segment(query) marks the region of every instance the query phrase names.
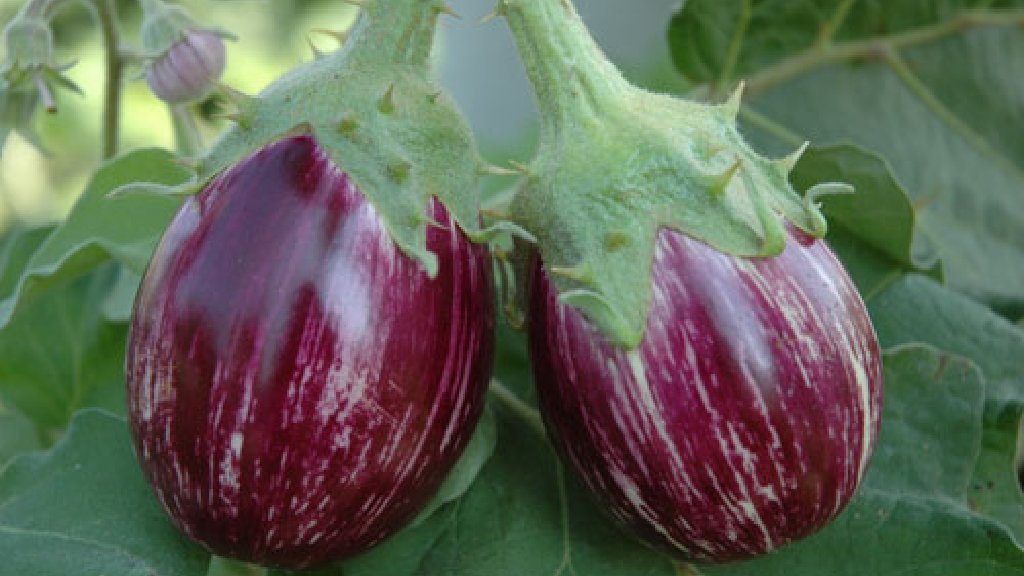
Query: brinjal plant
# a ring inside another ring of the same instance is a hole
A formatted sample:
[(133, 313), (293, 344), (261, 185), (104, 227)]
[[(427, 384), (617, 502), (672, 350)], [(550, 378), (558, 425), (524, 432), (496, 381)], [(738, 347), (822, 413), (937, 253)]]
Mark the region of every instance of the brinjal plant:
[(1024, 210), (1020, 195), (1024, 172), (1024, 4), (1023, 0), (878, 2), (850, 0), (578, 0), (513, 0), (340, 0), (251, 2), (194, 0), (0, 0), (0, 224), (0, 576), (1019, 576), (1024, 573)]
[(612, 517), (644, 542), (685, 559), (713, 562), (730, 561), (766, 553), (821, 529), (844, 509), (867, 470), (880, 427), (882, 379), (879, 347), (864, 304), (840, 263), (820, 238), (826, 224), (815, 203), (821, 194), (850, 191), (843, 184), (819, 184), (800, 197), (786, 179), (798, 156), (773, 161), (760, 156), (745, 143), (736, 126), (740, 91), (722, 105), (706, 105), (647, 92), (629, 85), (595, 45), (568, 0), (503, 0), (496, 11), (508, 21), (536, 93), (541, 117), (540, 148), (509, 207), (509, 217), (538, 239), (529, 274), (528, 314), (530, 353), (544, 423), (558, 450)]
[(374, 0), (365, 3), (359, 22), (343, 48), (291, 73), (254, 98), (233, 93), (235, 126), (197, 163), (197, 175), (183, 186), (199, 193), (187, 199), (158, 245), (137, 296), (126, 361), (129, 419), (140, 463), (162, 504), (183, 531), (219, 555), (270, 566), (306, 569), (365, 551), (406, 525), (432, 496), (465, 447), (481, 414), (493, 353), (493, 289), (487, 248), (470, 240), (481, 236), (475, 202), (481, 165), (466, 124), (428, 75), (427, 61), (442, 4), (432, 0)]

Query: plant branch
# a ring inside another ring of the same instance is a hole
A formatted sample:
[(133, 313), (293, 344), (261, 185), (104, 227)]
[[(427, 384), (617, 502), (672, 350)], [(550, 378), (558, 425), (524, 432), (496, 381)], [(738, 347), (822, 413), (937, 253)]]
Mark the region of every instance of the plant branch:
[(520, 399), (517, 395), (507, 388), (498, 379), (492, 379), (489, 388), (491, 394), (505, 407), (528, 424), (528, 426), (542, 437), (546, 439), (546, 431), (541, 417), (539, 411)]
[(716, 89), (721, 90), (731, 89), (731, 78), (735, 70), (752, 16), (752, 6), (750, 0), (743, 0), (740, 14), (736, 28), (730, 41), (722, 69), (718, 79)]
[(896, 51), (886, 54), (885, 61), (912, 93), (917, 96), (932, 113), (958, 134), (977, 151), (993, 161), (1009, 173), (1014, 175), (1019, 179), (1024, 180), (1024, 174), (1018, 166), (992, 145), (966, 122), (947, 107), (923, 82)]
[(101, 28), (106, 56), (105, 71), (106, 76), (102, 122), (103, 158), (108, 159), (114, 156), (118, 150), (122, 89), (125, 61), (121, 52), (117, 10), (114, 0), (94, 0), (95, 13)]
[(832, 16), (821, 29), (818, 41), (819, 45), (827, 45), (832, 43), (836, 35), (843, 25), (856, 0), (844, 0), (835, 11)]
[(799, 146), (808, 140), (782, 125), (755, 110), (748, 105), (743, 105), (740, 109), (739, 114), (740, 118), (751, 125), (759, 128), (772, 135), (781, 141), (793, 146)]
[(935, 41), (976, 28), (990, 26), (1008, 27), (1013, 26), (1024, 26), (1024, 10), (988, 10), (966, 11), (951, 19), (929, 26), (890, 36), (833, 44), (829, 43), (817, 44), (805, 51), (788, 58), (752, 76), (746, 81), (747, 94), (755, 94), (824, 66), (851, 60), (868, 58), (880, 60), (897, 51)]

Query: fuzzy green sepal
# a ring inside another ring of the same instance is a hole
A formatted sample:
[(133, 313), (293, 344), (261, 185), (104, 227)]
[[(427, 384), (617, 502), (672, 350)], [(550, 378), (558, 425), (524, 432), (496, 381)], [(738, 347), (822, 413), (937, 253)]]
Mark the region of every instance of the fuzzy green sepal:
[(143, 15), (140, 31), (140, 38), (145, 58), (157, 58), (166, 53), (170, 48), (183, 39), (189, 30), (200, 29), (208, 30), (224, 39), (235, 40), (234, 35), (227, 31), (217, 28), (204, 27), (195, 22), (186, 10), (181, 5), (165, 3), (161, 0), (141, 0)]
[(598, 326), (613, 344), (633, 348), (642, 341), (652, 294), (652, 266), (657, 235), (662, 228), (682, 232), (728, 254), (751, 257), (777, 256), (786, 247), (786, 221), (816, 238), (825, 235), (826, 223), (813, 199), (820, 194), (848, 191), (844, 185), (824, 184), (803, 197), (791, 187), (787, 177), (798, 155), (775, 161), (760, 156), (745, 143), (736, 126), (740, 92), (722, 105), (707, 105), (650, 93), (629, 85), (599, 51), (567, 1), (560, 0), (504, 0), (497, 11), (508, 20), (537, 93), (542, 119), (540, 148), (511, 204), (510, 218), (537, 238), (537, 247), (563, 302), (573, 305)]

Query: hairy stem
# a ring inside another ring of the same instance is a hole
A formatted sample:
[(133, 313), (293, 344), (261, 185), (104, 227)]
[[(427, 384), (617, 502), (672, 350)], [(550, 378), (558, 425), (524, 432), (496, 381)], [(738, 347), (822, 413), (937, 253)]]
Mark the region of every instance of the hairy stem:
[(203, 151), (202, 139), (193, 115), (186, 105), (177, 104), (168, 106), (171, 114), (176, 148), (179, 154), (186, 157), (194, 157)]
[(575, 123), (580, 115), (600, 116), (607, 103), (615, 101), (612, 107), (617, 106), (617, 96), (628, 90), (628, 84), (617, 69), (611, 64), (588, 32), (569, 0), (502, 0), (495, 13), (505, 16), (534, 91), (541, 118), (541, 142), (550, 142), (562, 131), (558, 126)]
[(114, 0), (94, 0), (95, 13), (100, 25), (106, 55), (105, 70), (106, 75), (102, 122), (102, 152), (104, 160), (114, 156), (118, 150), (122, 88), (125, 62), (120, 47), (120, 37), (116, 5)]
[(438, 17), (447, 9), (442, 0), (364, 0), (360, 2), (362, 12), (341, 54), (355, 66), (370, 67), (382, 63), (391, 64), (402, 63), (426, 68), (433, 43)]
[(895, 51), (932, 42), (976, 28), (987, 26), (1024, 26), (1024, 10), (981, 10), (963, 12), (958, 16), (931, 26), (916, 29), (890, 36), (843, 43), (820, 43), (809, 49), (784, 60), (750, 77), (746, 83), (747, 94), (752, 94), (763, 91), (824, 66), (852, 60), (869, 58), (882, 60)]

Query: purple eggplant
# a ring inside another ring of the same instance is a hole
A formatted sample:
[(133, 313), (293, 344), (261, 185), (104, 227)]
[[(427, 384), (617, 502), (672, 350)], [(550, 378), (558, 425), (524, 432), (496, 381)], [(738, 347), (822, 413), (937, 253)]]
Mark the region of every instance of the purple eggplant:
[(878, 435), (881, 408), (882, 374), (878, 344), (864, 306), (852, 282), (827, 245), (791, 229), (787, 248), (777, 257), (750, 259), (728, 256), (680, 233), (663, 229), (658, 235), (653, 266), (653, 297), (642, 343), (635, 350), (614, 346), (575, 309), (563, 304), (538, 257), (531, 279), (530, 350), (544, 421), (557, 449), (613, 518), (647, 544), (688, 560), (719, 562), (738, 560), (770, 551), (822, 528), (844, 508), (864, 476)]
[(432, 496), (468, 442), (482, 410), (493, 357), (493, 289), (487, 249), (468, 240), (439, 201), (432, 200), (426, 247), (438, 257), (438, 273), (431, 279), (422, 265), (399, 250), (371, 202), (329, 158), (313, 137), (303, 135), (271, 143), (214, 179), (200, 194), (187, 200), (160, 242), (137, 297), (127, 356), (129, 419), (138, 459), (161, 504), (181, 529), (216, 554), (270, 566), (304, 568), (344, 558), (368, 549), (405, 525)]

